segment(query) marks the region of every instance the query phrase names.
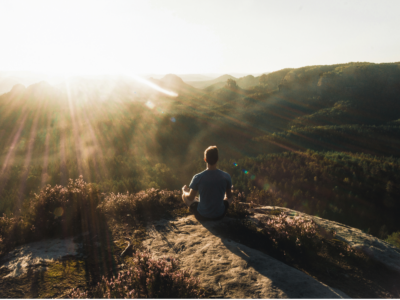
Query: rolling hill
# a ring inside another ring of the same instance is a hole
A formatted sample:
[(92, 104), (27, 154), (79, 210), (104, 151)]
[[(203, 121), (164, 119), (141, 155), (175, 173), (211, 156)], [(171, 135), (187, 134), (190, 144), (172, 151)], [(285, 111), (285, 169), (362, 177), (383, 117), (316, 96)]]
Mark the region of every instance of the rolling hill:
[[(211, 92), (220, 89), (224, 87), (228, 79), (232, 79), (235, 80), (238, 86), (243, 89), (248, 89), (259, 85), (259, 80), (260, 76), (247, 75), (239, 78), (236, 78), (230, 75), (223, 75), (213, 80), (203, 81), (185, 81), (190, 85), (199, 89), (203, 89), (207, 92)], [(283, 69), (282, 71), (274, 72), (273, 76), (268, 76), (269, 86), (270, 87), (278, 86), (282, 78), (278, 76), (286, 72)], [(273, 73), (268, 73), (271, 74)]]
[(14, 85), (18, 84), (21, 82), (16, 78), (9, 78), (11, 77), (1, 78), (0, 76), (0, 95), (1, 95), (10, 91)]
[(225, 86), (226, 81), (229, 79), (237, 80), (237, 78), (227, 74), (226, 74), (212, 80), (200, 81), (186, 81), (186, 83), (194, 87), (199, 89), (203, 89), (215, 84), (222, 84), (222, 82)]
[[(399, 193), (397, 176), (390, 166), (400, 155), (398, 144), (400, 109), (400, 72), (399, 63), (386, 64), (351, 63), (329, 66), (313, 66), (295, 69), (287, 69), (267, 74), (266, 84), (246, 88), (229, 88), (225, 86), (210, 92), (194, 88), (174, 74), (152, 82), (163, 88), (178, 93), (178, 97), (171, 97), (147, 85), (124, 78), (78, 79), (54, 87), (43, 82), (27, 87), (17, 86), (10, 92), (0, 96), (0, 110), (2, 117), (0, 124), (0, 149), (1, 171), (0, 176), (1, 212), (11, 212), (25, 201), (31, 191), (36, 191), (46, 184), (66, 184), (69, 178), (76, 178), (82, 174), (86, 180), (98, 184), (103, 190), (116, 192), (137, 191), (150, 187), (178, 189), (197, 171), (204, 167), (201, 158), (204, 149), (211, 145), (218, 145), (221, 152), (221, 164), (230, 172), (235, 172), (234, 180), (241, 191), (249, 192), (252, 187), (268, 191), (269, 199), (333, 219), (348, 220), (347, 210), (361, 217), (376, 211), (376, 225), (371, 225), (371, 232), (378, 235), (382, 226), (386, 225), (386, 233), (400, 228), (393, 218), (383, 218), (400, 205), (395, 200)], [(270, 164), (278, 158), (286, 166), (275, 178), (281, 178), (279, 182), (253, 166)], [(306, 151), (339, 153), (338, 155), (318, 154), (312, 163), (321, 175), (314, 175), (307, 164), (299, 163), (300, 158), (311, 156)], [(318, 176), (326, 177), (327, 186), (323, 193), (309, 188), (319, 184)], [(369, 170), (368, 176), (344, 175), (348, 168)], [(371, 178), (381, 178), (386, 173), (384, 181), (376, 179), (378, 183), (369, 194), (375, 195), (373, 199), (363, 192), (376, 183)], [(339, 156), (348, 158), (343, 164), (324, 166), (326, 161), (337, 161)], [(357, 157), (357, 166), (346, 166), (349, 157)], [(238, 163), (242, 159), (243, 168), (230, 170), (233, 162)], [(265, 161), (246, 160), (266, 154)], [(328, 168), (337, 169), (335, 177), (329, 177)], [(367, 155), (383, 157), (379, 164)], [(182, 165), (179, 174), (173, 171), (176, 165)], [(252, 82), (258, 77), (246, 76), (245, 80)], [(296, 184), (298, 177), (309, 181)], [(287, 151), (300, 154), (285, 157)], [(374, 198), (384, 199), (382, 203)]]

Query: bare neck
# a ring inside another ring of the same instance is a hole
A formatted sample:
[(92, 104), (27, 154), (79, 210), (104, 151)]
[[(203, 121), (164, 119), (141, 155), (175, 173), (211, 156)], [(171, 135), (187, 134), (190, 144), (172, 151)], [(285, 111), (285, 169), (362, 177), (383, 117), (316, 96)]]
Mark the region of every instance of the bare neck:
[(207, 170), (216, 170), (217, 168), (217, 164), (211, 165), (210, 166), (207, 162)]

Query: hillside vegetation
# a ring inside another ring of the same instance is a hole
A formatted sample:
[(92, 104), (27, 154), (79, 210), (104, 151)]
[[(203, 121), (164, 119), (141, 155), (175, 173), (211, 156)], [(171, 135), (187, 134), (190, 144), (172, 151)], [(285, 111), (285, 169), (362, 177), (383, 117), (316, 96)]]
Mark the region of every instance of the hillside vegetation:
[[(335, 232), (322, 231), (311, 221), (283, 214), (284, 207), (349, 225), (399, 246), (400, 224), (398, 217), (400, 210), (400, 63), (383, 64), (350, 63), (330, 66), (312, 66), (295, 69), (286, 69), (256, 77), (221, 78), (205, 88), (188, 84), (176, 75), (170, 74), (146, 84), (122, 77), (73, 78), (57, 86), (42, 82), (27, 86), (15, 85), (11, 91), (0, 97), (0, 257), (19, 245), (46, 238), (75, 236), (80, 240), (84, 260), (69, 256), (39, 276), (4, 279), (4, 283), (19, 290), (24, 286), (31, 297), (60, 297), (51, 276), (57, 276), (56, 284), (63, 286), (63, 296), (79, 298), (94, 297), (204, 297), (215, 296), (214, 292), (203, 289), (200, 281), (189, 272), (178, 268), (178, 262), (171, 258), (155, 259), (142, 247), (148, 223), (163, 219), (178, 219), (191, 214), (181, 200), (180, 187), (189, 183), (193, 175), (204, 170), (203, 152), (209, 145), (217, 145), (220, 153), (219, 168), (232, 175), (234, 202), (228, 213), (229, 231), (221, 227), (223, 236), (273, 257), (353, 297), (399, 297), (394, 285), (398, 275), (374, 261), (364, 252), (355, 250), (335, 238)], [(247, 209), (266, 205), (279, 207), (270, 209), (266, 221), (255, 227)], [(70, 277), (75, 271), (86, 278), (78, 284)], [(8, 289), (1, 292), (4, 297), (19, 295)], [(126, 248), (127, 236), (132, 243)], [(72, 286), (81, 288), (67, 292)]]
[(102, 193), (137, 192), (149, 188), (178, 189), (189, 182), (193, 174), (205, 168), (202, 159), (204, 149), (210, 145), (217, 145), (220, 150), (220, 168), (233, 174), (233, 183), (244, 195), (243, 200), (276, 203), (349, 224), (384, 238), (389, 234), (400, 230), (400, 225), (395, 217), (398, 210), (398, 177), (400, 98), (400, 64), (349, 63), (329, 66), (312, 66), (295, 69), (285, 69), (257, 77), (227, 78), (233, 80), (209, 91), (185, 83), (177, 76), (171, 74), (152, 82), (166, 90), (174, 92), (179, 96), (169, 96), (146, 85), (124, 78), (73, 79), (55, 87), (43, 82), (26, 87), (17, 84), (10, 92), (0, 96), (0, 110), (2, 117), (0, 124), (0, 212), (18, 214), (19, 209), (31, 200), (30, 193), (37, 192), (47, 185), (68, 185), (68, 178), (77, 178), (81, 175)]

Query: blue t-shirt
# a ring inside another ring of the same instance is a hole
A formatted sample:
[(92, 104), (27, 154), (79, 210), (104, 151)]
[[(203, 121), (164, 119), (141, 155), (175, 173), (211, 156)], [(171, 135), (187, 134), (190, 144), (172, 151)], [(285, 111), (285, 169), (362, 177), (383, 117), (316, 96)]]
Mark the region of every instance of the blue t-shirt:
[(231, 178), (229, 174), (223, 171), (217, 169), (215, 170), (206, 170), (194, 176), (189, 186), (191, 189), (199, 191), (200, 197), (200, 202), (197, 209), (201, 216), (208, 218), (216, 218), (220, 217), (224, 213), (225, 207), (223, 201), (226, 190), (232, 186)]

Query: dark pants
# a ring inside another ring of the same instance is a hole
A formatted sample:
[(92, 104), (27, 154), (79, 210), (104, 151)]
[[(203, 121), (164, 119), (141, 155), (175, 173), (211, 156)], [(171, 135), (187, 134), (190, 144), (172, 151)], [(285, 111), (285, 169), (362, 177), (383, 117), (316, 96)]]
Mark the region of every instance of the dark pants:
[(221, 220), (226, 214), (229, 207), (229, 202), (225, 200), (223, 202), (225, 207), (224, 214), (223, 212), (222, 216), (215, 218), (208, 218), (201, 216), (197, 209), (199, 202), (197, 201), (193, 202), (190, 206), (189, 210), (194, 214), (196, 219), (200, 221), (203, 220)]

